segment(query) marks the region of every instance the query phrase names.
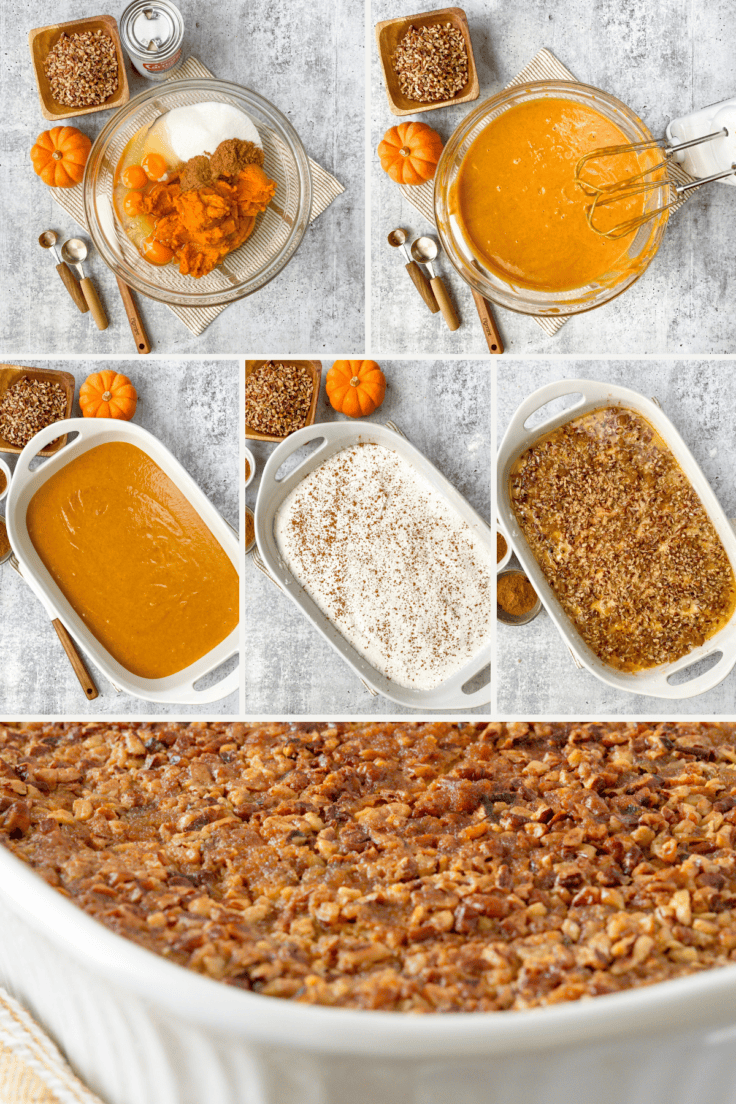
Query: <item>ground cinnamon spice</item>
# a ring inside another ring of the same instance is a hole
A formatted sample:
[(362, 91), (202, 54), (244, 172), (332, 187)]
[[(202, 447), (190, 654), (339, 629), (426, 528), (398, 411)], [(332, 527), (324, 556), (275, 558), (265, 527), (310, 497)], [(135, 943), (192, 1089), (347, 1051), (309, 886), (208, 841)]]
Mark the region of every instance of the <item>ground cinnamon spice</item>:
[(246, 532), (245, 547), (248, 548), (254, 539), (255, 535), (254, 523), (253, 516), (250, 510), (246, 509)]
[(4, 519), (0, 518), (0, 560), (9, 552), (11, 548), (7, 533), (6, 525)]
[(497, 532), (497, 562), (500, 562), (506, 554), (508, 546), (506, 540), (503, 535)]
[(497, 583), (497, 603), (505, 613), (514, 616), (524, 616), (533, 608), (537, 601), (537, 595), (528, 579), (521, 572), (514, 572), (499, 576)]

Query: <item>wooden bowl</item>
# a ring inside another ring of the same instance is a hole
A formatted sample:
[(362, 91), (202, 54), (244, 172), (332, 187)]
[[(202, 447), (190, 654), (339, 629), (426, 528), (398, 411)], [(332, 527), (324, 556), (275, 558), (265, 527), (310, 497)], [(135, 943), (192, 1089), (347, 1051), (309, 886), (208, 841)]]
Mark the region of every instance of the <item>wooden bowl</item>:
[[(375, 27), (376, 38), (390, 110), (394, 115), (402, 116), (424, 112), (452, 105), (473, 101), (479, 97), (479, 83), (466, 14), (461, 8), (451, 7), (400, 18), (378, 22)], [(464, 87), (454, 96), (447, 100), (425, 103), (409, 99), (400, 90), (398, 77), (394, 70), (391, 59), (397, 47), (411, 24), (418, 28), (438, 23), (450, 23), (462, 33), (465, 40), (468, 63), (468, 79)]]
[[(311, 360), (298, 360), (273, 357), (268, 359), (286, 365), (306, 365), (312, 374), (314, 384), (312, 398), (309, 411), (304, 427), (314, 424), (320, 388), (322, 366), (321, 361)], [(268, 442), (280, 442), (286, 439), (286, 435), (279, 436), (264, 434), (250, 428), (246, 422), (246, 439)], [(245, 372), (246, 380), (254, 369), (264, 364), (267, 360), (245, 360)]]
[[(47, 120), (58, 122), (64, 119), (117, 108), (129, 101), (130, 94), (123, 51), (116, 20), (107, 14), (38, 28), (29, 32), (29, 42), (42, 113)], [(115, 45), (118, 63), (118, 90), (101, 104), (89, 107), (68, 108), (53, 99), (44, 67), (45, 59), (64, 31), (69, 34), (101, 30), (112, 38)]]
[[(67, 372), (50, 369), (36, 369), (7, 364), (0, 364), (0, 400), (4, 397), (5, 392), (20, 379), (24, 377), (32, 379), (47, 380), (62, 384), (66, 392), (66, 410), (63, 418), (67, 419), (71, 417), (76, 384), (74, 376)], [(46, 457), (51, 456), (64, 446), (67, 439), (65, 433), (39, 452), (39, 456)], [(11, 444), (0, 437), (0, 452), (18, 454), (22, 453), (22, 447)]]

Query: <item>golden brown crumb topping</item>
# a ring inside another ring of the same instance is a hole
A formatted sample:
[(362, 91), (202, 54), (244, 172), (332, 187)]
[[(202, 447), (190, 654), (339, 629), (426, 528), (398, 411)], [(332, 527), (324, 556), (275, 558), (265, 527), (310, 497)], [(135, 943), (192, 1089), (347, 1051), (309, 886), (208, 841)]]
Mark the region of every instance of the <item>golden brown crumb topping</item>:
[(509, 486), (512, 506), (530, 548), (562, 606), (585, 641), (602, 661), (628, 672), (675, 661), (712, 636), (730, 619), (736, 604), (736, 582), (728, 556), (695, 491), (665, 443), (638, 413), (612, 406), (574, 419), (536, 442), (515, 463)]
[(736, 725), (696, 723), (405, 723), (95, 724), (5, 724), (0, 727), (0, 839), (47, 880), (109, 928), (195, 971), (263, 994), (337, 1006), (422, 1012), (518, 1009), (614, 992), (733, 962), (736, 955), (736, 869), (733, 834), (736, 821)]

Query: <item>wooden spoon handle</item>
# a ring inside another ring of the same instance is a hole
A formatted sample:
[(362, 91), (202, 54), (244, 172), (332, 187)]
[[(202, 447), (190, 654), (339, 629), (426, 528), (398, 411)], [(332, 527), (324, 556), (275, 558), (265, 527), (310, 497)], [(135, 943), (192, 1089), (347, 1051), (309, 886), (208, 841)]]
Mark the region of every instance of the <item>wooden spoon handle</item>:
[(428, 280), (416, 262), (412, 261), (406, 265), (406, 269), (416, 287), (429, 309), (433, 313), (437, 313), (440, 309)]
[(96, 324), (99, 330), (105, 330), (109, 325), (107, 317), (90, 278), (85, 276), (80, 282), (82, 290)]
[(69, 634), (59, 619), (53, 619), (52, 623), (87, 699), (91, 701), (98, 697), (98, 690), (87, 669), (85, 664)]
[(55, 267), (69, 294), (81, 312), (84, 313), (88, 312), (89, 308), (79, 283), (65, 262), (61, 262)]
[(504, 354), (504, 345), (495, 321), (490, 304), (473, 288), (472, 293), (490, 353), (495, 354)]
[(441, 277), (434, 277), (430, 282), (432, 289), (448, 328), (452, 331), (457, 330), (461, 324)]
[(131, 329), (135, 340), (138, 353), (143, 354), (151, 353), (151, 346), (143, 322), (129, 287), (120, 278), (116, 276), (117, 283)]

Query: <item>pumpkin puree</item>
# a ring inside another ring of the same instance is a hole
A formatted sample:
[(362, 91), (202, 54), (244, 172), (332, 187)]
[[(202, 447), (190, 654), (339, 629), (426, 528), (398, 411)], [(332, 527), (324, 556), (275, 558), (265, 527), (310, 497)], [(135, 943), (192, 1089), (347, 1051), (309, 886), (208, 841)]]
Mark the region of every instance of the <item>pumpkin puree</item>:
[[(473, 142), (464, 157), (449, 203), (470, 248), (480, 261), (504, 279), (526, 287), (554, 291), (578, 289), (620, 266), (622, 278), (629, 267), (628, 250), (634, 234), (613, 241), (595, 234), (586, 221), (586, 211), (592, 201), (575, 182), (575, 168), (580, 158), (598, 148), (629, 142), (625, 134), (596, 109), (564, 99), (542, 98), (513, 106), (488, 124)], [(652, 163), (651, 153), (628, 154), (588, 163), (584, 174), (598, 183), (613, 182), (643, 170)], [(643, 213), (645, 198), (638, 196), (597, 211), (608, 220), (604, 230)]]
[(227, 255), (244, 243), (253, 231), (257, 214), (264, 211), (274, 195), (276, 185), (257, 164), (248, 164), (238, 174), (233, 183), (220, 179), (194, 190), (182, 191), (179, 181), (157, 183), (143, 198), (141, 210), (157, 219), (151, 238), (170, 252), (160, 254), (162, 260), (156, 261), (153, 256), (147, 257), (155, 263), (166, 263), (173, 258), (178, 262), (180, 273), (198, 278), (212, 271)]
[(192, 505), (160, 467), (143, 450), (124, 442), (110, 442), (95, 447), (71, 460), (40, 487), (28, 505), (26, 524), (34, 549), (64, 595), (95, 637), (121, 665), (136, 676), (153, 679), (167, 677), (189, 666), (225, 639), (238, 623), (238, 577), (231, 561)]

